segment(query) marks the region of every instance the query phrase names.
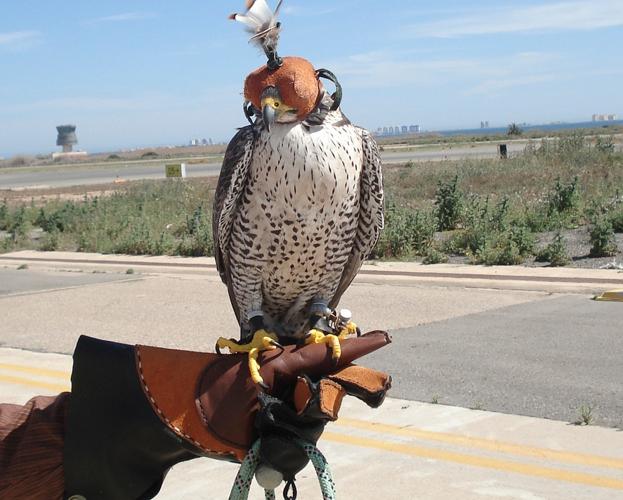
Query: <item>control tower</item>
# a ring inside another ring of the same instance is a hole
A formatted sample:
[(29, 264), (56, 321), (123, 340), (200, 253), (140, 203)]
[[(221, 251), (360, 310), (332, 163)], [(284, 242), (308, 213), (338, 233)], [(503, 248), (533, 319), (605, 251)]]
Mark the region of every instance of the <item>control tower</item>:
[(57, 146), (62, 146), (64, 153), (69, 153), (73, 151), (73, 146), (78, 143), (77, 137), (75, 133), (76, 127), (75, 125), (60, 125), (56, 127), (58, 132), (56, 143)]
[(77, 144), (78, 140), (75, 132), (76, 128), (76, 125), (69, 124), (65, 125), (60, 125), (56, 127), (58, 135), (57, 134), (56, 145), (62, 147), (62, 152), (56, 152), (51, 156), (55, 159), (78, 159), (86, 157), (87, 153), (83, 151), (73, 151), (73, 146)]

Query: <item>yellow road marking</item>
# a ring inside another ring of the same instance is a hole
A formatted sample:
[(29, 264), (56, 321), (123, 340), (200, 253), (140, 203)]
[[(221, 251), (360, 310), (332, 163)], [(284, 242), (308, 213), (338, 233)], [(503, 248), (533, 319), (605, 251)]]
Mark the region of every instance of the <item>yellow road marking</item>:
[(492, 451), (539, 458), (584, 465), (619, 469), (623, 469), (623, 460), (587, 454), (561, 451), (521, 445), (493, 440), (424, 430), (411, 428), (405, 428), (392, 425), (357, 420), (345, 418), (340, 418), (335, 424), (341, 427), (347, 426), (370, 431), (386, 433), (401, 436), (416, 437), (424, 440), (441, 442), (473, 448), (478, 448)]
[[(623, 481), (594, 475), (526, 464), (429, 448), (325, 432), (322, 436), (327, 440), (426, 458), (436, 459), (557, 480), (623, 490)], [(573, 453), (520, 445), (479, 438), (408, 428), (404, 428), (392, 425), (342, 418), (335, 425), (417, 438), (518, 455), (554, 460), (571, 463), (623, 469), (623, 461), (604, 457), (578, 453)], [(57, 384), (0, 374), (0, 381), (63, 392), (71, 389), (69, 385)], [(4, 363), (0, 363), (1, 368), (39, 375), (52, 376), (69, 379), (69, 372), (44, 369)]]
[(24, 378), (0, 374), (0, 382), (7, 382), (15, 384), (46, 389), (63, 392), (65, 391), (69, 391), (70, 389), (69, 385), (63, 384), (48, 383), (41, 381), (37, 381)]
[(593, 486), (623, 490), (623, 480), (593, 475), (574, 471), (570, 471), (485, 457), (471, 455), (418, 446), (408, 445), (352, 436), (348, 436), (325, 431), (322, 437), (326, 440), (350, 445), (359, 446), (419, 457), (458, 463), (532, 476)]
[(46, 369), (7, 363), (0, 363), (0, 369), (4, 369), (21, 372), (44, 376), (61, 378), (66, 379), (70, 378), (70, 373), (66, 371)]

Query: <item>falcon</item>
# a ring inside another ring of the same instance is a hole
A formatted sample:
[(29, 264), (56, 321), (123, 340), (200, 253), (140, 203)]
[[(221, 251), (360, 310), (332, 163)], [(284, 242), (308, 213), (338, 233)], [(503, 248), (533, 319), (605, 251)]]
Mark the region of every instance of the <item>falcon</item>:
[[(339, 108), (343, 91), (331, 71), (315, 69), (310, 62), (300, 57), (278, 57), (277, 47), (280, 25), (276, 20), (281, 1), (273, 13), (264, 0), (247, 1), (247, 14), (233, 14), (231, 18), (244, 23), (268, 58), (268, 63), (249, 74), (244, 85), (244, 110), (250, 125), (240, 129), (228, 145), (215, 194), (213, 214), (213, 230), (216, 266), (228, 289), (230, 300), (241, 329), (240, 340), (218, 339), (217, 350), (227, 347), (233, 352), (248, 352), (251, 376), (256, 383), (264, 386), (256, 359), (260, 351), (280, 347), (282, 343), (326, 342), (333, 349), (334, 359), (340, 355), (339, 338), (353, 332), (355, 327), (349, 317), (337, 318), (332, 312), (376, 243), (384, 224), (381, 161), (377, 145), (369, 132), (352, 124)], [(336, 87), (330, 96), (320, 79), (329, 79)], [(332, 318), (335, 336), (317, 324), (327, 324), (327, 318)]]

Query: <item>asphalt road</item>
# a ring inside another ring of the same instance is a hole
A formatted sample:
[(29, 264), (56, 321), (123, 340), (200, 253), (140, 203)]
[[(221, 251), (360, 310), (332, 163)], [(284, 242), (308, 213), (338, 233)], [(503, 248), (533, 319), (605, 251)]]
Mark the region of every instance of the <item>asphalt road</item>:
[[(174, 160), (137, 164), (116, 164), (101, 166), (80, 165), (42, 168), (20, 167), (0, 169), (0, 189), (10, 189), (32, 187), (57, 187), (81, 185), (90, 185), (110, 183), (118, 179), (131, 180), (164, 178), (164, 163), (170, 163)], [(455, 160), (467, 158), (492, 158), (497, 156), (497, 144), (481, 144), (467, 147), (463, 146), (439, 149), (424, 148), (413, 151), (387, 151), (382, 153), (383, 161), (388, 164), (412, 161), (439, 161), (448, 159)], [(187, 176), (192, 177), (218, 176), (221, 166), (221, 162), (209, 162), (211, 163), (187, 165)], [(523, 150), (525, 143), (508, 143), (509, 153), (515, 153)]]
[[(551, 294), (506, 290), (466, 289), (460, 286), (396, 286), (356, 282), (346, 294), (346, 304), (354, 310), (361, 325), (386, 325), (393, 337), (393, 345), (366, 358), (367, 365), (391, 372), (394, 380), (392, 396), (404, 399), (555, 419), (572, 422), (579, 418), (582, 405), (591, 406), (594, 423), (623, 428), (623, 335), (623, 303), (594, 302), (585, 294)], [(236, 330), (225, 290), (218, 277), (204, 274), (182, 276), (103, 273), (46, 272), (33, 269), (19, 271), (0, 268), (0, 345), (38, 351), (70, 352), (78, 334), (85, 333), (124, 342), (209, 350), (214, 342), (207, 332), (219, 333)]]
[(128, 275), (95, 273), (94, 274), (78, 273), (69, 273), (55, 274), (36, 272), (24, 270), (0, 269), (0, 296), (21, 294), (38, 292), (77, 287), (98, 283), (105, 283), (119, 281), (125, 281), (132, 278)]
[(394, 397), (507, 413), (533, 416), (573, 422), (579, 419), (582, 405), (592, 408), (593, 423), (623, 428), (623, 334), (623, 303), (597, 302), (583, 295), (563, 295), (556, 298), (519, 304), (420, 326), (392, 331), (393, 349), (380, 351), (370, 356), (368, 365), (379, 368), (391, 365), (394, 381), (392, 393)]

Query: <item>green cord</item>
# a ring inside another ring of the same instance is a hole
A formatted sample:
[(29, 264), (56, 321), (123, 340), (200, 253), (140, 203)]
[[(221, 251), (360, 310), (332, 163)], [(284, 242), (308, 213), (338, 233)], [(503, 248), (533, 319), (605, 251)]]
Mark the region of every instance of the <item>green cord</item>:
[[(261, 441), (259, 438), (253, 445), (242, 463), (231, 490), (229, 500), (247, 500), (255, 471), (260, 461), (259, 452)], [(310, 443), (297, 439), (296, 441), (306, 452), (315, 469), (320, 484), (323, 500), (336, 500), (335, 485), (326, 459), (316, 446)], [(265, 496), (266, 500), (275, 500), (275, 494), (274, 490), (265, 490)]]

